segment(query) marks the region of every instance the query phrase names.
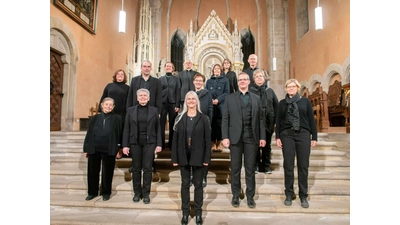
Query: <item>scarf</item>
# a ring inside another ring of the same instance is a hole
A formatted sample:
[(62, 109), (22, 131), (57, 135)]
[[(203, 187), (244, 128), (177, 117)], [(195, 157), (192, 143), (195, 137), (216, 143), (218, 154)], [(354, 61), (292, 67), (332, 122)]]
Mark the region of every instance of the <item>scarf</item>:
[(287, 124), (291, 125), (292, 129), (296, 131), (298, 131), (300, 128), (300, 120), (299, 111), (297, 103), (300, 99), (301, 98), (299, 94), (297, 92), (291, 99), (288, 94), (287, 95), (286, 93), (285, 100), (287, 104), (286, 120), (286, 124)]

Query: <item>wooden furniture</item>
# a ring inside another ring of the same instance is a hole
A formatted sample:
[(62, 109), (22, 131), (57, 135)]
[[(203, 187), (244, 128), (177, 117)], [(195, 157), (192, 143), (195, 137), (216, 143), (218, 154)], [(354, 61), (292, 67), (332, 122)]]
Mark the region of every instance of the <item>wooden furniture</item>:
[[(342, 86), (340, 82), (336, 80), (332, 85), (330, 85), (328, 93), (328, 105), (329, 119), (330, 125), (331, 127), (344, 126), (349, 126), (349, 102), (346, 95), (345, 90)], [(347, 89), (348, 87), (348, 94), (349, 92), (350, 85), (346, 86)]]
[(308, 97), (311, 102), (314, 112), (314, 117), (316, 121), (316, 124), (318, 132), (328, 132), (329, 126), (328, 110), (327, 97), (327, 92), (323, 91), (321, 86), (320, 86), (310, 95)]

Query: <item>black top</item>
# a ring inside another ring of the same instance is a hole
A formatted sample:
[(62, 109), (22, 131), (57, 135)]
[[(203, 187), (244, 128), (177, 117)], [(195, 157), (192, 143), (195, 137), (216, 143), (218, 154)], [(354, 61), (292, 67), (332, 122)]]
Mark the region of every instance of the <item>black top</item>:
[[(312, 139), (313, 140), (317, 140), (317, 130), (315, 121), (314, 116), (314, 114), (310, 100), (308, 98), (304, 98), (302, 97), (297, 103), (298, 108), (299, 112), (300, 122), (300, 128), (306, 129), (311, 133)], [(292, 127), (288, 124), (286, 122), (287, 106), (286, 99), (283, 99), (279, 102), (278, 107), (276, 119), (276, 130), (275, 134), (277, 139), (280, 138), (280, 134), (283, 130), (288, 129), (292, 129)]]
[(115, 107), (114, 106), (113, 112), (117, 114), (122, 115), (126, 112), (126, 100), (128, 95), (129, 87), (128, 85), (122, 82), (115, 82), (107, 84), (103, 91), (103, 93), (100, 99), (98, 111), (101, 112), (101, 105), (100, 105), (104, 98), (109, 97), (113, 99)]

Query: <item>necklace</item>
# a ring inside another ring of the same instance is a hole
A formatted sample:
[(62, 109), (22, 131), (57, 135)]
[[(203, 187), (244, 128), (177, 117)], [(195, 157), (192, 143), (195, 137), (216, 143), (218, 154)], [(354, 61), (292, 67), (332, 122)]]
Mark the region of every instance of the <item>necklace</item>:
[(105, 129), (105, 121), (112, 115), (108, 115), (105, 119), (104, 114), (102, 114), (103, 118), (103, 129)]

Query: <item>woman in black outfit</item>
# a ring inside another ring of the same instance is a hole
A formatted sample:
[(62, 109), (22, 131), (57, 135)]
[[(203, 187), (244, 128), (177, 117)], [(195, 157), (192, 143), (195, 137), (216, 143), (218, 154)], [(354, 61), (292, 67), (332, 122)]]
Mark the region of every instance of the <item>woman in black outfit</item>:
[(310, 100), (307, 98), (302, 98), (298, 92), (301, 86), (299, 82), (295, 79), (290, 79), (284, 84), (287, 92), (285, 99), (283, 99), (279, 102), (278, 107), (276, 121), (276, 142), (278, 147), (282, 148), (284, 163), (284, 170), (285, 192), (286, 198), (284, 202), (286, 206), (292, 205), (292, 200), (296, 198), (294, 191), (294, 164), (295, 156), (297, 159), (299, 195), (302, 208), (308, 208), (309, 204), (307, 200), (308, 194), (308, 171), (311, 148), (317, 145), (317, 131), (312, 106)]
[(200, 111), (200, 104), (197, 94), (193, 91), (189, 91), (186, 95), (182, 112), (177, 116), (174, 127), (175, 134), (173, 138), (171, 160), (174, 166), (180, 166), (181, 182), (181, 202), (182, 216), (181, 224), (188, 224), (188, 219), (190, 212), (190, 171), (193, 170), (194, 200), (194, 210), (196, 218), (196, 224), (202, 224), (203, 186), (202, 187), (203, 171), (203, 166), (207, 167), (211, 160), (211, 128), (208, 116), (204, 114)]
[(233, 71), (232, 70), (232, 64), (230, 60), (228, 59), (224, 59), (223, 64), (223, 70), (222, 75), (228, 78), (230, 86), (230, 93), (233, 93), (238, 91), (238, 82), (236, 73)]
[[(114, 113), (120, 115), (122, 118), (122, 123), (124, 123), (124, 121), (126, 113), (126, 100), (128, 95), (129, 87), (126, 83), (127, 81), (127, 77), (124, 70), (120, 69), (118, 69), (114, 74), (112, 78), (112, 83), (107, 84), (104, 89), (101, 97), (99, 102), (102, 102), (103, 99), (107, 97), (114, 99), (115, 103), (115, 107), (113, 110)], [(118, 159), (122, 157), (122, 149), (120, 149), (116, 157)], [(101, 108), (99, 104), (98, 112), (101, 112)]]
[(114, 106), (114, 99), (107, 97), (102, 100), (100, 105), (102, 110), (100, 114), (96, 114), (91, 118), (87, 132), (84, 140), (83, 151), (86, 158), (88, 158), (87, 171), (88, 197), (87, 195), (86, 200), (90, 200), (98, 196), (99, 188), (99, 181), (100, 169), (102, 170), (101, 177), (101, 190), (100, 195), (102, 195), (104, 201), (110, 200), (115, 163), (115, 157), (121, 146), (122, 128), (122, 119), (120, 115), (113, 113)]
[[(142, 89), (138, 89), (136, 93), (139, 104), (129, 107), (126, 115), (122, 141), (123, 153), (127, 156), (131, 152), (132, 162), (132, 179), (134, 195), (133, 200), (135, 202), (139, 202), (142, 197), (145, 204), (150, 204), (150, 194), (152, 178), (152, 169), (153, 159), (155, 152), (159, 152), (162, 150), (161, 135), (161, 128), (158, 110), (157, 108), (148, 104), (150, 97), (150, 91), (142, 87)], [(143, 186), (142, 183), (142, 170), (143, 172)]]

